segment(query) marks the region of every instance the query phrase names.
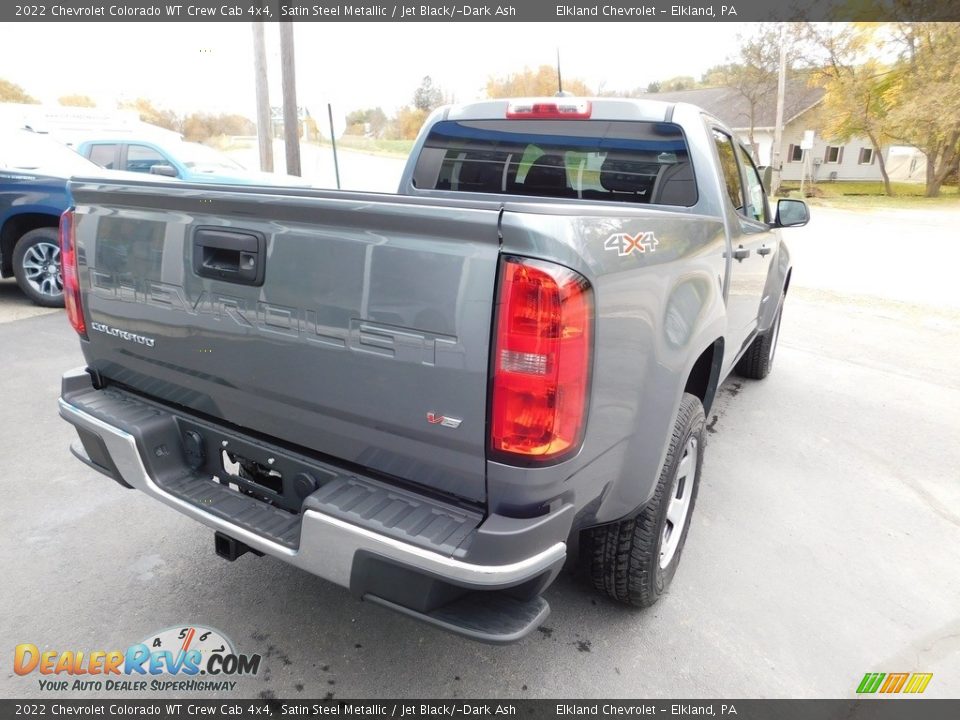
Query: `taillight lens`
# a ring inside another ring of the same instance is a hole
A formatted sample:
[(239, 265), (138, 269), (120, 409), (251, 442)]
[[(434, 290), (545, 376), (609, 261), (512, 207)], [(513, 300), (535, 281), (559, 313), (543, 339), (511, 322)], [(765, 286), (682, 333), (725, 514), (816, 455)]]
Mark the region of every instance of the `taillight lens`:
[(592, 292), (586, 279), (569, 269), (546, 262), (506, 257), (502, 264), (496, 323), (491, 409), (491, 451), (507, 460), (555, 461), (578, 450), (582, 441), (587, 405), (592, 339)]
[(76, 332), (86, 339), (86, 328), (82, 308), (79, 281), (79, 272), (76, 251), (74, 213), (71, 208), (62, 213), (60, 218), (59, 233), (61, 269), (65, 304), (66, 311), (70, 322)]

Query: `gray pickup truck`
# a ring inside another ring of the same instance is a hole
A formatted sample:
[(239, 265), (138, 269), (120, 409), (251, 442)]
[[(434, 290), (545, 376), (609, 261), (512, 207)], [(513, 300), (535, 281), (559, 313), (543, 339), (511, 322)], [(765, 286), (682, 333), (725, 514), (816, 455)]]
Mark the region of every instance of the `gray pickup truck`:
[(542, 595), (568, 558), (578, 558), (597, 588), (624, 603), (647, 607), (664, 594), (677, 568), (694, 507), (705, 443), (704, 416), (728, 372), (761, 379), (771, 370), (792, 265), (778, 228), (808, 221), (803, 201), (780, 200), (774, 216), (752, 159), (724, 125), (693, 105), (633, 100), (545, 98), (448, 106), (433, 113), (419, 135), (396, 194), (74, 179), (60, 229), (67, 314), (80, 337), (86, 365), (63, 375), (60, 413), (79, 433), (75, 457), (126, 487), (137, 488), (215, 530), (215, 552), (231, 561), (247, 552), (270, 555), (350, 589), (354, 595), (475, 639), (509, 643), (537, 628), (550, 610)]

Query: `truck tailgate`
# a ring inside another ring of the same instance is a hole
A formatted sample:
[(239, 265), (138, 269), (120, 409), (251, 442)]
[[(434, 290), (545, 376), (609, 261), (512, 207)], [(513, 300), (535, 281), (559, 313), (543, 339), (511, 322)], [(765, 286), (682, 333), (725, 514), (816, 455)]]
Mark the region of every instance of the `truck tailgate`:
[(83, 346), (88, 365), (107, 379), (152, 397), (321, 454), (472, 501), (484, 501), (488, 356), (498, 254), (498, 203), (450, 203), (371, 194), (158, 184), (121, 184), (79, 180), (72, 183), (81, 287), (89, 339)]

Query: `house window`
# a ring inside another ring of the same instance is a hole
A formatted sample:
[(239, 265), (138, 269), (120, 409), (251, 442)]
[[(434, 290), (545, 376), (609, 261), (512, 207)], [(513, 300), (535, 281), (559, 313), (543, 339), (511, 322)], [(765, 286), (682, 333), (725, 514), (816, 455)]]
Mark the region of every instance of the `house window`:
[(803, 158), (803, 151), (800, 145), (790, 145), (788, 156), (788, 162), (802, 162)]
[(838, 164), (842, 162), (842, 146), (826, 146), (824, 161), (829, 164)]
[(873, 148), (867, 148), (865, 147), (860, 149), (858, 164), (863, 165), (868, 165), (873, 164), (874, 158), (874, 152)]

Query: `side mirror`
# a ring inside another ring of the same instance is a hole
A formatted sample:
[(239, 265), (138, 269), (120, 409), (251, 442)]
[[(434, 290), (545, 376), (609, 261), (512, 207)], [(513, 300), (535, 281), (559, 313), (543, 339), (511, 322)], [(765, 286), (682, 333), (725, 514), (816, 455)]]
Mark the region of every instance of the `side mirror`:
[(173, 166), (165, 164), (155, 164), (150, 167), (150, 174), (176, 178), (178, 174), (176, 170)]
[(777, 205), (777, 209), (775, 225), (778, 227), (796, 227), (806, 225), (810, 218), (809, 210), (806, 204), (803, 200), (793, 199), (780, 199)]

